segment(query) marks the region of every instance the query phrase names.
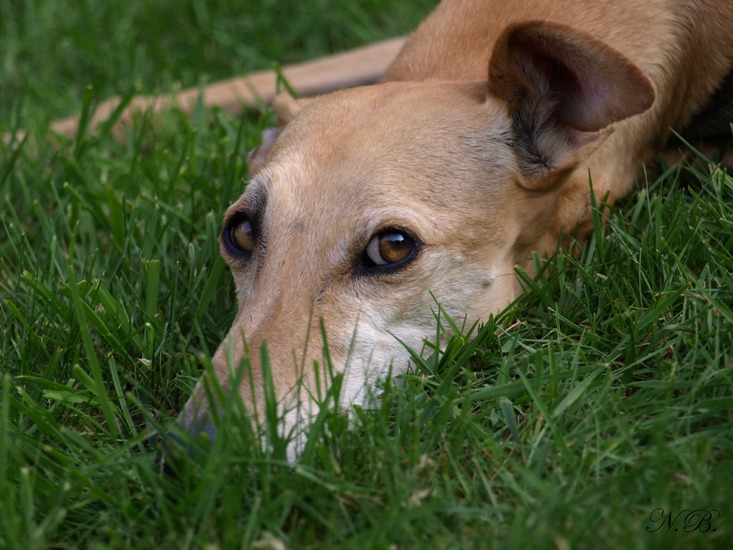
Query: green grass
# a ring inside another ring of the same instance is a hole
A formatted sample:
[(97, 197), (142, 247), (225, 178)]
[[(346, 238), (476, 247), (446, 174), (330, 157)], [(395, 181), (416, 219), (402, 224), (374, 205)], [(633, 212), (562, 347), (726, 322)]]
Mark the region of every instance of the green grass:
[[(733, 179), (705, 163), (641, 181), (637, 192), (622, 202), (577, 258), (563, 253), (550, 261), (519, 302), (466, 339), (454, 338), (396, 384), (385, 384), (380, 405), (351, 415), (324, 414), (297, 466), (285, 464), (282, 444), (262, 451), (236, 399), (228, 400), (215, 448), (181, 464), (178, 479), (159, 475), (152, 434), (180, 410), (201, 370), (227, 330), (236, 309), (230, 276), (218, 256), (217, 235), (223, 210), (241, 191), (246, 172), (243, 159), (270, 119), (254, 114), (238, 121), (216, 112), (167, 117), (161, 126), (140, 119), (121, 145), (105, 131), (62, 141), (43, 130), (48, 121), (81, 110), (113, 94), (163, 92), (356, 45), (410, 30), (434, 2), (342, 1), (144, 1), (110, 2), (30, 0), (24, 3), (0, 1), (0, 132), (30, 127), (33, 139), (0, 147), (0, 548), (33, 548), (368, 547), (725, 548), (733, 536)], [(711, 522), (685, 533), (683, 510), (718, 510)], [(659, 507), (676, 519), (672, 526), (649, 521)]]

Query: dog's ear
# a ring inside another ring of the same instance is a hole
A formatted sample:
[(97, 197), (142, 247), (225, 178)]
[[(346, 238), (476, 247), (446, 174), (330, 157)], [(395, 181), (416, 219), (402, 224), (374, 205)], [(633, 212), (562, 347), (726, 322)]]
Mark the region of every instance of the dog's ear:
[(607, 128), (614, 123), (645, 111), (652, 106), (656, 95), (651, 81), (638, 67), (620, 53), (598, 40), (560, 24), (536, 21), (509, 26), (502, 34), (495, 45), (489, 65), (489, 93), (508, 102), (517, 150), (525, 180), (522, 185), (536, 190), (549, 189), (561, 183), (608, 135)]
[(305, 105), (312, 101), (312, 99), (296, 99), (287, 93), (282, 93), (275, 97), (272, 104), (272, 108), (278, 122), (278, 128), (269, 128), (262, 132), (261, 144), (250, 152), (247, 157), (247, 163), (250, 176), (256, 174), (264, 165), (268, 155), (281, 131), (281, 128), (288, 124)]
[(280, 133), (280, 128), (266, 128), (261, 135), (261, 144), (247, 154), (247, 164), (250, 177), (254, 175), (261, 170), (264, 165), (268, 155)]

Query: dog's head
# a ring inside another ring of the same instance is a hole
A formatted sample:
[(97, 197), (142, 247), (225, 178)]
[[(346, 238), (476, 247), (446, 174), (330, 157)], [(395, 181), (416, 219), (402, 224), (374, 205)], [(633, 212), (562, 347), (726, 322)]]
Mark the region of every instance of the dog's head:
[[(607, 46), (562, 26), (531, 22), (508, 29), (499, 37), (489, 63), (488, 80), (469, 82), (395, 82), (343, 91), (303, 102), (281, 97), (274, 107), (285, 127), (266, 136), (262, 147), (250, 156), (252, 178), (243, 196), (226, 211), (220, 249), (235, 278), (240, 310), (229, 333), (212, 360), (218, 381), (228, 391), (229, 375), (249, 349), (252, 372), (237, 389), (247, 404), (262, 409), (264, 396), (260, 346), (266, 341), (276, 396), (284, 411), (323, 383), (313, 362), (323, 363), (323, 334), (327, 334), (328, 354), (335, 369), (344, 373), (342, 403), (361, 402), (369, 385), (380, 376), (406, 370), (410, 357), (406, 346), (419, 351), (425, 338), (435, 334), (436, 299), (453, 319), (470, 325), (505, 307), (519, 292), (514, 271), (540, 244), (553, 220), (558, 188), (607, 136), (614, 123), (647, 110), (655, 99), (651, 83), (635, 65)], [(214, 430), (204, 419), (210, 406), (201, 381), (178, 421), (190, 430)], [(288, 428), (295, 426), (299, 413), (293, 413)]]

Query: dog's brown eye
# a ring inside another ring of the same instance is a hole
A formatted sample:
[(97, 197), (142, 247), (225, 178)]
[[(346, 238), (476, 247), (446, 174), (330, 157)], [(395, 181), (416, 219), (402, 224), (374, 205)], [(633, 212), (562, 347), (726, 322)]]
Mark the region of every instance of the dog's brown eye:
[(380, 232), (369, 241), (365, 253), (368, 260), (376, 266), (387, 266), (400, 263), (410, 258), (416, 248), (416, 243), (415, 239), (403, 231), (392, 229)]
[(256, 236), (251, 222), (248, 217), (244, 217), (230, 227), (229, 232), (229, 240), (237, 252), (248, 255), (252, 253), (256, 244)]

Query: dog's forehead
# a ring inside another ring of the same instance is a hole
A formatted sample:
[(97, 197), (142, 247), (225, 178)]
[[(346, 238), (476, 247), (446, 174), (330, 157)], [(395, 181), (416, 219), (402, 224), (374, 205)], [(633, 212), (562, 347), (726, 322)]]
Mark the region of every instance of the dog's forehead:
[(471, 82), (394, 82), (339, 91), (310, 101), (284, 129), (281, 144), (294, 140), (305, 146), (319, 146), (324, 144), (348, 146), (357, 139), (372, 138), (389, 143), (409, 130), (415, 138), (438, 130), (445, 135), (447, 129), (445, 123), (450, 120), (457, 129), (466, 122), (465, 118), (473, 119), (487, 100), (487, 87), (485, 81)]
[(361, 227), (367, 231), (390, 225), (414, 228), (422, 235), (439, 237), (436, 227), (456, 226), (455, 208), (466, 211), (491, 199), (492, 185), (492, 164), (500, 163), (502, 156), (491, 149), (508, 148), (502, 142), (506, 128), (498, 128), (496, 121), (503, 119), (486, 103), (485, 83), (395, 83), (338, 92), (309, 103), (283, 130), (263, 168), (258, 172), (232, 210), (262, 210), (268, 221), (279, 228), (290, 227), (293, 239), (324, 226), (335, 232)]
[(409, 197), (405, 197), (401, 189), (400, 181), (404, 181), (404, 175), (379, 169), (369, 170), (347, 163), (354, 171), (335, 165), (325, 169), (322, 163), (294, 152), (268, 166), (251, 181), (235, 209), (260, 210), (265, 224), (277, 227), (279, 233), (288, 233), (290, 239), (309, 238), (315, 232), (319, 234), (325, 230), (333, 234), (352, 233), (356, 227), (367, 233), (385, 226), (407, 226), (426, 233), (430, 233), (430, 221), (439, 214), (433, 206), (433, 191), (424, 185)]
[(492, 140), (500, 142), (507, 137), (507, 126), (495, 122), (505, 120), (498, 108), (487, 101), (485, 82), (459, 83), (413, 83), (380, 84), (337, 92), (308, 103), (282, 131), (275, 143), (263, 171), (271, 186), (291, 188), (287, 192), (313, 194), (314, 186), (321, 195), (331, 193), (341, 198), (346, 191), (352, 199), (360, 195), (394, 197), (404, 196), (406, 185), (411, 194), (432, 193), (433, 182), (441, 182), (440, 194), (446, 194), (444, 186), (456, 181), (455, 172), (462, 172), (491, 158)]

